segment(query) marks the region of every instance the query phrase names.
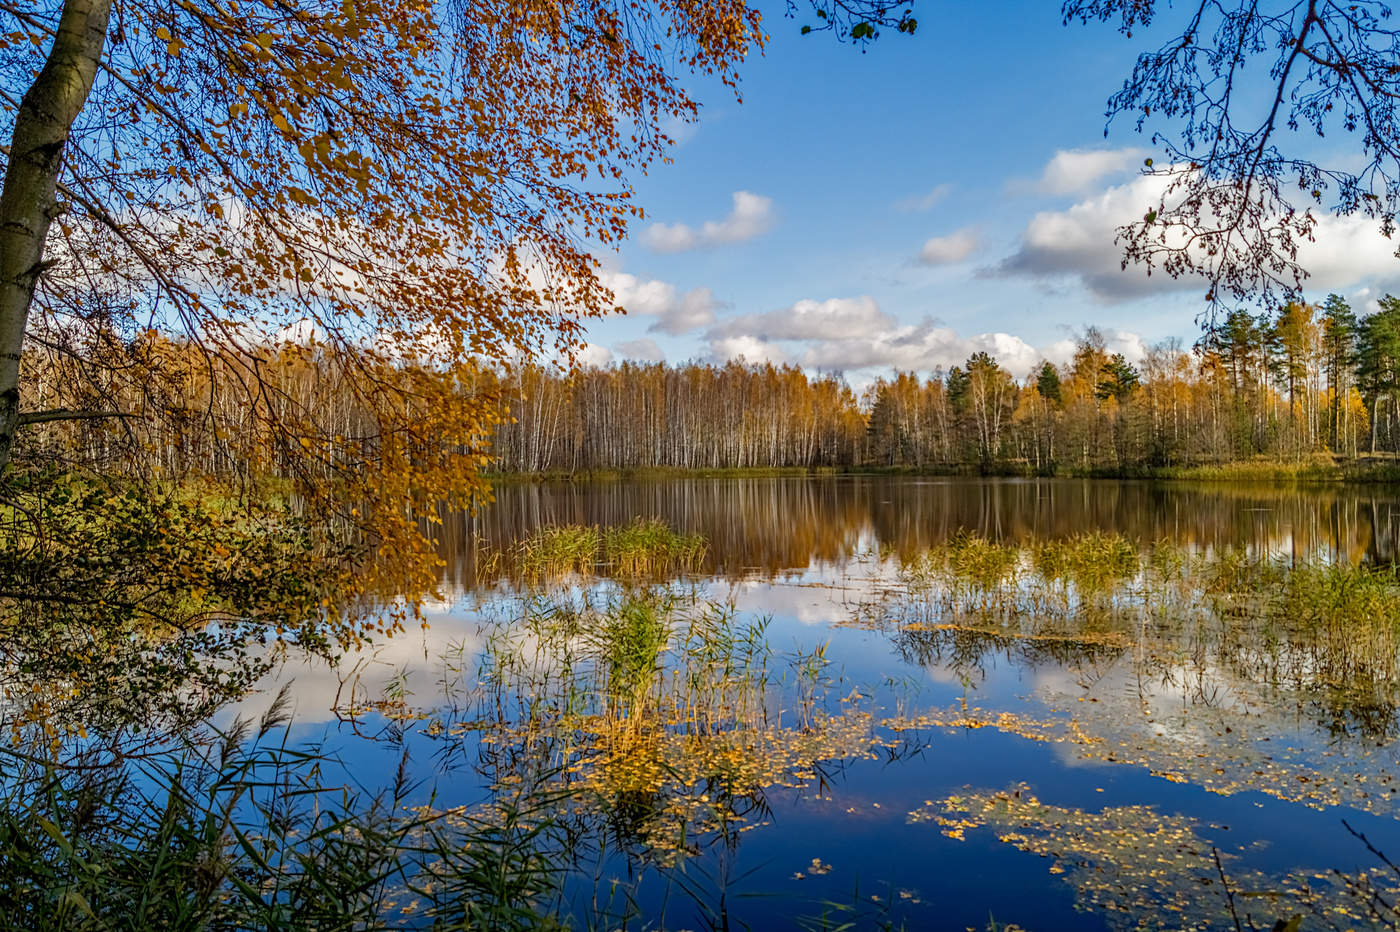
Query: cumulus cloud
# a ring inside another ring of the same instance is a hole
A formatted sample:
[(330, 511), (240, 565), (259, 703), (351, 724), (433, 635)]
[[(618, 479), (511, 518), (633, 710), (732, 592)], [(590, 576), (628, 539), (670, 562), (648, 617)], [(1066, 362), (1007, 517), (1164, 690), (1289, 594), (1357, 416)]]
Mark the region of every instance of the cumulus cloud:
[(626, 359), (645, 362), (663, 362), (666, 354), (654, 340), (645, 338), (616, 343), (615, 350)]
[(1039, 192), (1054, 195), (1085, 194), (1102, 180), (1121, 176), (1143, 165), (1144, 159), (1150, 155), (1150, 151), (1142, 148), (1124, 148), (1109, 150), (1074, 149), (1058, 151), (1046, 165), (1035, 187)]
[[(1202, 289), (1202, 280), (1194, 277), (1173, 278), (1159, 272), (1149, 277), (1143, 267), (1134, 264), (1123, 269), (1121, 245), (1114, 243), (1119, 228), (1137, 220), (1160, 203), (1169, 181), (1164, 176), (1143, 176), (1073, 204), (1069, 209), (1037, 213), (1026, 226), (1017, 250), (983, 275), (1005, 275), (1047, 279), (1067, 278), (1078, 280), (1093, 296), (1104, 302), (1116, 302), (1149, 294)], [(1328, 215), (1319, 218), (1313, 241), (1299, 244), (1298, 261), (1311, 275), (1303, 284), (1310, 291), (1343, 290), (1366, 281), (1383, 283), (1400, 281), (1400, 263), (1394, 256), (1396, 243), (1379, 234), (1375, 222), (1359, 216), (1339, 217)]]
[(838, 298), (820, 302), (808, 299), (800, 300), (790, 307), (765, 313), (743, 315), (729, 319), (706, 334), (711, 340), (744, 336), (753, 336), (765, 342), (777, 340), (824, 340), (839, 339), (852, 333), (895, 327), (896, 320), (881, 310), (872, 297), (864, 296), (850, 299)]
[(655, 317), (654, 323), (649, 327), (649, 331), (676, 335), (707, 326), (715, 321), (715, 310), (722, 306), (709, 288), (698, 288), (682, 293), (673, 284), (658, 280), (645, 280), (625, 272), (605, 270), (599, 273), (602, 281), (614, 294), (616, 302), (630, 314)]
[[(790, 307), (770, 312), (735, 316), (710, 329), (706, 334), (711, 358), (718, 360), (741, 358), (751, 362), (795, 363), (814, 370), (839, 370), (850, 373), (896, 370), (930, 371), (963, 363), (972, 354), (983, 350), (996, 358), (1011, 374), (1021, 378), (1032, 372), (1042, 359), (1066, 362), (1073, 353), (1074, 341), (1059, 341), (1039, 348), (1012, 334), (997, 332), (964, 335), (930, 320), (907, 325), (881, 310), (870, 296), (855, 298), (799, 301)], [(1138, 335), (1117, 330), (1103, 332), (1112, 352), (1122, 351), (1130, 360), (1140, 359), (1146, 347)]]
[(789, 361), (788, 355), (780, 346), (754, 335), (736, 334), (732, 336), (717, 336), (710, 339), (709, 344), (711, 357), (717, 360), (739, 359), (752, 363), (766, 363), (782, 364)]
[[(1103, 339), (1106, 350), (1110, 353), (1121, 353), (1130, 363), (1138, 363), (1146, 356), (1149, 348), (1147, 342), (1140, 334), (1120, 329), (1098, 327), (1098, 332)], [(1079, 343), (1078, 338), (1065, 338), (1046, 345), (1041, 348), (1043, 358), (1058, 365), (1070, 363)]]
[(973, 228), (964, 228), (947, 235), (932, 237), (925, 242), (920, 250), (919, 261), (926, 265), (939, 265), (954, 264), (964, 261), (979, 248), (979, 238)]
[(954, 187), (948, 183), (943, 183), (936, 186), (924, 194), (902, 199), (895, 203), (895, 208), (902, 211), (917, 212), (928, 211), (946, 198)]
[(720, 221), (707, 221), (698, 228), (685, 224), (652, 224), (642, 233), (642, 241), (657, 252), (681, 252), (700, 248), (744, 241), (766, 233), (772, 228), (775, 219), (772, 199), (746, 191), (737, 191), (732, 194), (733, 204), (730, 214)]
[(585, 367), (604, 367), (613, 361), (613, 353), (607, 348), (593, 343), (584, 343), (576, 352), (577, 363)]

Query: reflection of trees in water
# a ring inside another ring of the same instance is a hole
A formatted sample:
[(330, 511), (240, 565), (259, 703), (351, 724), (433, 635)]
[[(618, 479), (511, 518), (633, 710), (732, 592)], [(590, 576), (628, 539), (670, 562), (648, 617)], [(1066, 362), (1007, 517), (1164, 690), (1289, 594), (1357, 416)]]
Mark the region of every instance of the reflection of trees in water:
[(1400, 496), (1381, 486), (1206, 484), (1071, 480), (997, 480), (876, 477), (828, 477), (607, 482), (592, 484), (504, 484), (496, 489), (496, 502), (475, 516), (448, 516), (442, 532), (449, 582), (469, 586), (476, 582), (476, 545), (498, 550), (551, 524), (621, 525), (639, 516), (659, 518), (681, 533), (701, 533), (711, 544), (705, 570), (723, 575), (778, 574), (846, 560), (863, 547), (882, 547), (904, 557), (966, 531), (992, 539), (1021, 542), (1098, 531), (1113, 532), (1141, 542), (1165, 540), (1194, 549), (1236, 549), (1300, 559), (1317, 557), (1348, 562), (1392, 563), (1400, 546)]
[(1371, 527), (1373, 531), (1365, 556), (1372, 562), (1378, 565), (1394, 565), (1400, 553), (1400, 510), (1395, 501), (1388, 499), (1379, 499), (1372, 497), (1367, 503)]

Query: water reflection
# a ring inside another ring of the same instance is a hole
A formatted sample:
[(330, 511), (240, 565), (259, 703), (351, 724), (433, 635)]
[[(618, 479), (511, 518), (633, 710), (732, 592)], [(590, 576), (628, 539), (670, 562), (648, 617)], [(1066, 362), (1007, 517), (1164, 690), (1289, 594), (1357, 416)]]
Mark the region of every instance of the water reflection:
[(1055, 480), (1001, 480), (853, 477), (536, 484), (505, 483), (496, 489), (496, 502), (477, 515), (447, 515), (443, 532), (443, 554), (449, 563), (444, 582), (461, 592), (510, 566), (485, 562), (482, 555), (502, 551), (543, 527), (565, 524), (619, 526), (639, 516), (658, 518), (678, 531), (703, 535), (711, 544), (702, 571), (728, 577), (780, 575), (803, 571), (815, 565), (840, 563), (867, 549), (885, 549), (904, 559), (963, 530), (997, 541), (1023, 542), (1103, 530), (1141, 542), (1166, 541), (1196, 549), (1234, 549), (1293, 558), (1390, 564), (1400, 549), (1400, 493), (1388, 486), (1205, 484)]

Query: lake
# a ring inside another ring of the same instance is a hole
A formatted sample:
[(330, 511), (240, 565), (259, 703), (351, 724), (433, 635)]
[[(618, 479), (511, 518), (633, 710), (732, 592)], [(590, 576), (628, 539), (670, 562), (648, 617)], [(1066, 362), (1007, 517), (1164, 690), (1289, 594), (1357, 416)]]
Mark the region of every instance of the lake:
[[(1381, 486), (1284, 487), (1055, 480), (822, 477), (500, 485), (489, 508), (444, 518), (442, 598), (426, 607), (426, 625), (329, 666), (288, 661), (261, 691), (220, 716), (256, 715), (281, 683), (295, 704), (291, 740), (333, 747), (362, 786), (388, 784), (403, 759), (415, 780), (412, 801), (450, 819), (507, 806), (546, 828), (531, 840), (564, 875), (548, 906), (581, 927), (1002, 929), (1267, 928), (1299, 914), (1302, 928), (1388, 928), (1400, 876), (1377, 852), (1400, 852), (1396, 579), (1400, 490)], [(621, 538), (598, 537), (579, 563), (551, 528), (624, 526), (649, 518), (704, 548), (624, 567)]]

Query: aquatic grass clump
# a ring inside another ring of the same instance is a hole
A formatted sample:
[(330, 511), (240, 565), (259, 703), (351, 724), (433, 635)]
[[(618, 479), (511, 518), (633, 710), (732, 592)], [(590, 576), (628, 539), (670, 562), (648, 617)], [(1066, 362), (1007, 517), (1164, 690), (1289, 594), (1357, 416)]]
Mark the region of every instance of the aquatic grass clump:
[(1366, 565), (1278, 559), (1244, 549), (1222, 549), (1193, 554), (1169, 543), (1143, 548), (1118, 535), (1089, 534), (1017, 548), (963, 535), (901, 565), (900, 584), (863, 607), (855, 623), (894, 630), (900, 652), (922, 663), (938, 660), (975, 673), (989, 651), (1014, 653), (1027, 663), (1090, 664), (1132, 648), (1136, 663), (1150, 662), (1171, 678), (1187, 668), (1227, 668), (1248, 682), (1293, 690), (1317, 711), (1320, 722), (1330, 731), (1381, 736), (1400, 729), (1400, 573)]
[(1140, 570), (1138, 546), (1121, 535), (1092, 532), (1066, 538), (1038, 541), (1029, 546), (1031, 565), (1044, 580), (1073, 585), (1080, 595), (1111, 594), (1124, 583), (1136, 577)]
[(1252, 667), (1255, 676), (1276, 684), (1324, 689), (1323, 702), (1334, 707), (1340, 719), (1350, 718), (1352, 709), (1374, 719), (1374, 712), (1391, 709), (1383, 718), (1393, 720), (1396, 694), (1400, 689), (1400, 578), (1393, 568), (1377, 568), (1365, 565), (1293, 563), (1237, 552), (1228, 552), (1203, 562), (1203, 574), (1213, 610), (1228, 621), (1222, 639), (1241, 667)]
[(521, 572), (529, 578), (543, 578), (592, 572), (598, 560), (602, 543), (602, 534), (597, 527), (577, 525), (555, 525), (541, 528), (516, 545), (516, 559)]
[(956, 579), (983, 591), (994, 591), (1010, 581), (1019, 563), (1021, 554), (1019, 548), (1013, 545), (997, 543), (987, 538), (960, 532), (952, 538), (946, 546), (944, 560)]
[(444, 735), (480, 734), (484, 775), (502, 786), (518, 786), (547, 763), (556, 773), (561, 812), (570, 826), (591, 825), (636, 857), (664, 869), (767, 818), (764, 792), (774, 786), (799, 787), (818, 779), (827, 761), (873, 758), (878, 741), (872, 714), (855, 695), (828, 704), (825, 693), (809, 697), (795, 716), (784, 702), (769, 668), (772, 653), (766, 637), (767, 619), (743, 619), (732, 603), (704, 600), (694, 591), (657, 585), (547, 592), (519, 606), (525, 615), (511, 620), (491, 640), (475, 703), (458, 706), (469, 718), (440, 726)]
[(639, 519), (625, 525), (601, 529), (603, 554), (607, 567), (620, 575), (633, 576), (648, 576), (693, 569), (706, 554), (707, 544), (703, 536), (697, 534), (687, 535), (676, 532), (659, 519)]
[(549, 580), (571, 575), (608, 574), (632, 578), (651, 577), (694, 570), (707, 551), (707, 543), (701, 535), (680, 534), (658, 519), (638, 518), (627, 524), (616, 526), (556, 525), (541, 528), (514, 547), (515, 562), (522, 576), (529, 580)]
[(323, 751), (287, 744), (285, 690), (254, 732), (245, 722), (225, 733), (187, 739), (172, 748), (98, 766), (65, 767), (0, 748), (0, 902), (7, 926), (38, 930), (101, 929), (261, 929), (268, 930), (434, 928), (560, 929), (556, 919), (565, 869), (560, 838), (543, 801), (519, 792), (467, 813), (410, 804), (415, 788), (402, 764), (389, 786), (375, 796), (357, 792), (354, 779)]
[(629, 594), (602, 617), (602, 625), (590, 636), (596, 641), (608, 694), (623, 702), (635, 717), (643, 709), (646, 697), (661, 667), (662, 656), (671, 638), (669, 594), (643, 593)]

